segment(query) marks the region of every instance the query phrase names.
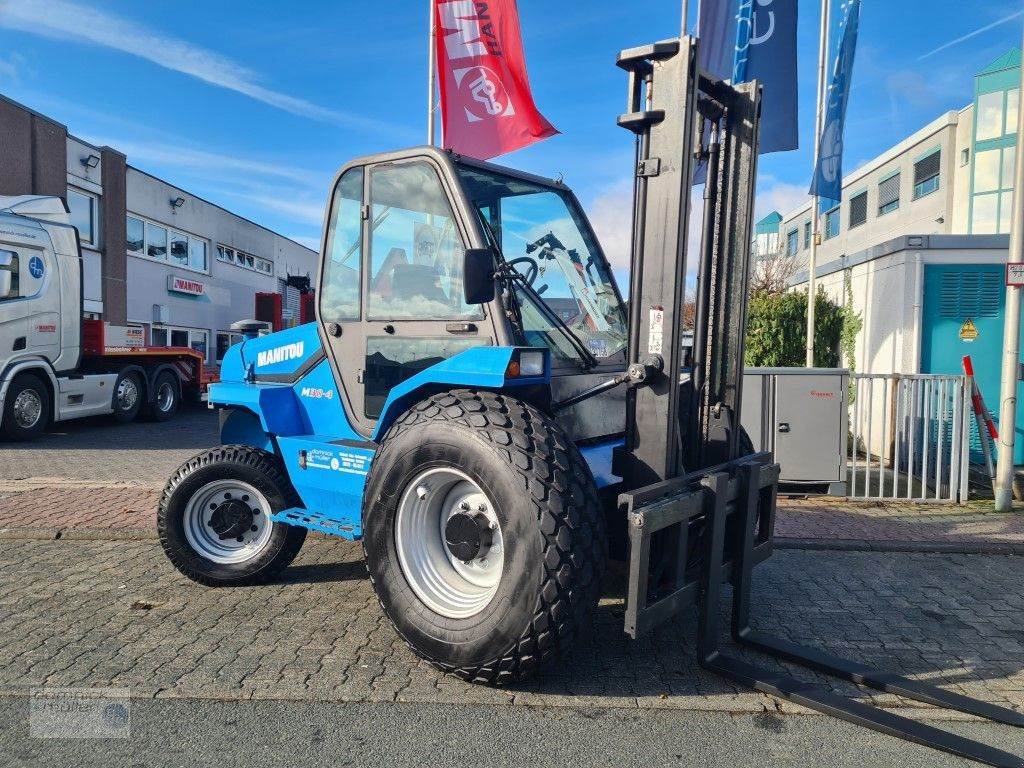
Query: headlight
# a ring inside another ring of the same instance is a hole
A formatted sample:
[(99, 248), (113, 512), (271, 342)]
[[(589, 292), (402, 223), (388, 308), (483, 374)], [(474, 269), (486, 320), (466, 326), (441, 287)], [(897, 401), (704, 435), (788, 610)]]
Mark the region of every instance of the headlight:
[(546, 366), (546, 353), (542, 350), (519, 350), (510, 362), (506, 371), (506, 376), (510, 378), (529, 377), (544, 377)]

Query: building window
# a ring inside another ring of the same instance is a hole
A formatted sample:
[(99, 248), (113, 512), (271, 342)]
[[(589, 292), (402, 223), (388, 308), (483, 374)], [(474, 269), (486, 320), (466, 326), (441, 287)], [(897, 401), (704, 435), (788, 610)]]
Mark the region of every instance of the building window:
[(852, 229), (865, 223), (867, 216), (867, 191), (864, 191), (854, 196), (850, 199), (849, 222), (849, 228)]
[(150, 258), (165, 260), (167, 253), (167, 232), (166, 228), (147, 222), (146, 227), (146, 253)]
[(975, 234), (998, 234), (1009, 233), (1011, 224), (1015, 162), (1015, 147), (1011, 146), (1000, 149), (992, 149), (975, 153), (970, 233)]
[(170, 235), (170, 261), (180, 266), (188, 266), (188, 237), (182, 233), (172, 231)]
[(840, 208), (837, 206), (825, 214), (825, 227), (824, 240), (832, 239), (840, 234)]
[(166, 227), (130, 214), (126, 220), (126, 247), (129, 254), (169, 262), (175, 266), (200, 272), (208, 272), (207, 254), (208, 250), (207, 241), (183, 232), (170, 230)]
[(239, 343), (243, 340), (242, 334), (233, 332), (219, 331), (216, 336), (216, 362), (220, 363), (223, 359), (228, 349), (232, 346)]
[(976, 113), (976, 141), (980, 141), (998, 138), (1003, 135), (1004, 119), (1004, 90), (991, 93), (983, 94), (978, 97)]
[(790, 256), (795, 255), (799, 249), (799, 229), (793, 229), (788, 232), (787, 239), (787, 255)]
[(805, 250), (810, 248), (812, 230), (812, 226), (810, 221), (804, 222), (803, 233), (803, 247)]
[(81, 243), (87, 245), (97, 245), (96, 231), (97, 213), (97, 198), (93, 196), (68, 188), (67, 201), (70, 212), (71, 224), (77, 228)]
[(150, 334), (150, 346), (159, 347), (169, 347), (190, 348), (198, 352), (203, 356), (204, 360), (208, 360), (208, 348), (209, 330), (167, 326), (152, 326)]
[(970, 148), (961, 149), (960, 156), (960, 167), (966, 166), (970, 160)]
[(937, 150), (915, 162), (914, 167), (914, 188), (913, 199), (918, 199), (938, 190), (939, 186), (941, 163), (941, 150)]
[(220, 244), (217, 247), (217, 259), (222, 262), (231, 264), (270, 276), (274, 275), (274, 265), (272, 261)]
[(1016, 134), (1017, 130), (1019, 103), (1019, 97), (1020, 93), (1019, 89), (1012, 89), (1007, 92), (1006, 110), (1004, 135), (1012, 135)]
[(884, 179), (879, 183), (878, 192), (878, 212), (880, 216), (899, 209), (900, 185), (900, 174), (896, 173)]
[(126, 246), (129, 253), (140, 256), (144, 254), (145, 232), (145, 226), (143, 221), (132, 216), (128, 216), (126, 230)]

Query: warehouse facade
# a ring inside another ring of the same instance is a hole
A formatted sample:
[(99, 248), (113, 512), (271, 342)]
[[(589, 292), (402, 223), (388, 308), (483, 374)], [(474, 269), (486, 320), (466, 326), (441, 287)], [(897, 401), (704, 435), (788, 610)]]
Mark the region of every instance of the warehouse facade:
[(232, 323), (254, 317), (255, 293), (282, 293), (285, 323), (298, 321), (300, 293), (314, 278), (318, 257), (313, 250), (128, 164), (126, 156), (114, 148), (95, 146), (69, 134), (66, 126), (0, 95), (0, 195), (42, 194), (64, 197), (80, 235), (83, 259), (83, 312), (88, 316), (141, 329), (152, 346), (189, 346), (203, 353), (208, 364), (217, 364), (228, 346), (240, 338), (229, 330)]

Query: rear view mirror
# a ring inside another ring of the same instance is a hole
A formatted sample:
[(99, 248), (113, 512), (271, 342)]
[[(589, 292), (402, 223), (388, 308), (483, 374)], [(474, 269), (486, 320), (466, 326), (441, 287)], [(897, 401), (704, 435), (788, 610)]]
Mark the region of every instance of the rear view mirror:
[(10, 297), (12, 286), (12, 272), (7, 270), (0, 269), (0, 299), (4, 299)]
[(477, 249), (466, 249), (464, 256), (463, 269), (464, 299), (467, 305), (474, 305), (488, 303), (494, 299), (495, 293), (494, 283), (495, 277), (494, 255), (489, 248)]

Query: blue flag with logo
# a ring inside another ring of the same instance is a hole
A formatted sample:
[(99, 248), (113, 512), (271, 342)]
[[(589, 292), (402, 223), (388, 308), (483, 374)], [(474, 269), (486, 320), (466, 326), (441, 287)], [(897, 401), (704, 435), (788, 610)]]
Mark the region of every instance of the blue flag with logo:
[(796, 0), (702, 0), (698, 27), (701, 67), (714, 76), (737, 83), (758, 80), (763, 87), (762, 117), (760, 131), (760, 153), (766, 153), (796, 149), (799, 145), (798, 124), (798, 91), (796, 38), (798, 13)]
[(838, 32), (841, 39), (833, 64), (833, 69), (826, 97), (823, 128), (818, 147), (818, 159), (808, 194), (823, 198), (822, 207), (831, 208), (841, 200), (843, 139), (845, 118), (852, 76), (859, 23), (860, 0), (844, 0), (841, 9), (842, 15)]

